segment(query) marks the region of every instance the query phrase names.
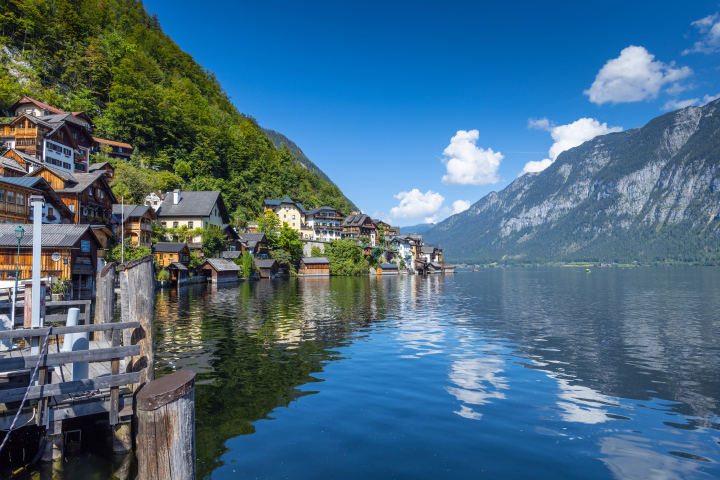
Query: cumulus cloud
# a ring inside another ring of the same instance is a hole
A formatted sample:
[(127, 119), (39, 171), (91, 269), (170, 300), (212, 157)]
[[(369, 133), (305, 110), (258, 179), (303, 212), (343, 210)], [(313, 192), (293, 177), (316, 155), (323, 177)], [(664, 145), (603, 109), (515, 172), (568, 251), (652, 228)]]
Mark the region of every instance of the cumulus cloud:
[(622, 131), (622, 127), (608, 127), (606, 122), (601, 124), (598, 120), (590, 118), (582, 118), (574, 122), (566, 125), (554, 126), (547, 129), (550, 132), (554, 142), (549, 151), (549, 157), (540, 161), (532, 161), (527, 163), (519, 176), (529, 173), (539, 172), (551, 165), (562, 152), (579, 145), (600, 135)]
[(556, 125), (552, 122), (546, 118), (536, 119), (528, 119), (528, 129), (536, 129), (549, 131)]
[(466, 210), (470, 207), (471, 203), (470, 201), (462, 200), (457, 200), (451, 205), (453, 205), (453, 209), (452, 213), (453, 215), (459, 213), (460, 213)]
[(400, 200), (399, 205), (390, 209), (390, 215), (395, 218), (407, 218), (426, 217), (435, 214), (440, 208), (445, 198), (438, 193), (430, 190), (424, 194), (417, 189), (412, 189), (411, 191), (398, 193), (395, 197)]
[(590, 101), (599, 105), (608, 102), (614, 103), (633, 102), (656, 98), (662, 89), (668, 84), (671, 91), (677, 92), (682, 87), (678, 83), (692, 74), (692, 70), (688, 67), (675, 68), (674, 62), (666, 64), (658, 60), (643, 47), (637, 46), (630, 46), (622, 50), (619, 57), (608, 61), (600, 70), (590, 88), (584, 91)]
[(684, 55), (691, 53), (704, 53), (709, 54), (720, 50), (720, 14), (716, 13), (691, 23), (703, 36), (700, 40), (694, 43), (693, 47), (685, 50), (681, 53)]
[(702, 99), (698, 98), (694, 98), (685, 100), (670, 100), (664, 105), (662, 109), (667, 111), (671, 110), (675, 110), (685, 108), (691, 106), (702, 106), (720, 98), (720, 94), (715, 95), (705, 95)]
[(447, 169), (447, 174), (442, 177), (442, 182), (447, 185), (484, 185), (498, 182), (497, 171), (504, 156), (499, 152), (494, 152), (490, 149), (477, 148), (476, 143), (479, 138), (478, 130), (465, 131), (461, 129), (451, 140), (450, 144), (442, 153), (446, 157), (442, 159)]

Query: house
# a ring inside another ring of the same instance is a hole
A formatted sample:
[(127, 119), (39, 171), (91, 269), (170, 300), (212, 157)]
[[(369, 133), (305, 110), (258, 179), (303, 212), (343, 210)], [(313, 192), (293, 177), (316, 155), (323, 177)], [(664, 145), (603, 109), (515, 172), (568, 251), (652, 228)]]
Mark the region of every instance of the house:
[(342, 234), (342, 238), (347, 239), (351, 239), (357, 242), (373, 246), (377, 246), (378, 242), (378, 231), (376, 226), (372, 220), (368, 215), (355, 212), (347, 216), (342, 224), (343, 228)]
[(307, 276), (330, 276), (330, 268), (331, 262), (328, 257), (301, 257), (298, 273)]
[(5, 177), (24, 176), (35, 169), (41, 167), (42, 165), (41, 161), (34, 157), (33, 157), (13, 148), (10, 148), (4, 152), (0, 158), (0, 162), (2, 162), (2, 176)]
[[(38, 119), (55, 126), (63, 125), (69, 132), (70, 136), (81, 156), (75, 158), (76, 162), (74, 168), (74, 172), (87, 173), (89, 165), (89, 155), (94, 150), (96, 145), (91, 133), (92, 128), (87, 118), (82, 118), (72, 113), (67, 112), (60, 114), (53, 114), (41, 116), (37, 116)], [(83, 116), (85, 112), (75, 112), (79, 115)]]
[[(60, 224), (42, 225), (42, 242), (41, 277), (69, 278), (72, 282), (74, 295), (77, 299), (91, 297), (94, 293), (97, 258), (97, 252), (101, 245), (89, 225)], [(18, 246), (15, 230), (19, 225), (0, 224), (0, 279), (11, 280), (15, 278)], [(30, 224), (22, 224), (24, 232), (20, 242), (19, 279), (26, 279), (32, 277), (32, 251), (34, 226)], [(51, 257), (57, 252), (57, 261)]]
[(95, 163), (89, 166), (89, 173), (102, 170), (104, 172), (108, 182), (110, 182), (113, 180), (115, 171), (114, 167), (108, 162), (101, 162), (99, 163)]
[(164, 196), (155, 191), (151, 191), (145, 198), (144, 204), (150, 206), (155, 210), (159, 208), (162, 203)]
[(337, 240), (342, 238), (344, 216), (339, 210), (326, 206), (318, 207), (306, 212), (305, 217), (305, 224), (311, 232), (311, 239), (317, 241), (328, 241)]
[[(163, 201), (156, 211), (157, 216), (162, 225), (169, 228), (177, 228), (185, 225), (189, 230), (200, 228), (206, 229), (214, 226), (220, 229), (230, 221), (221, 193), (217, 191), (181, 191), (177, 189), (171, 192), (166, 193)], [(198, 235), (193, 237), (192, 243), (198, 243), (203, 239)]]
[(267, 259), (269, 256), (269, 251), (267, 238), (264, 233), (241, 233), (243, 234), (238, 234), (238, 236), (242, 245), (242, 251), (249, 251), (254, 258), (258, 258)]
[(286, 223), (292, 228), (300, 232), (305, 220), (305, 210), (302, 204), (296, 202), (288, 197), (284, 197), (282, 200), (270, 199), (264, 199), (262, 206), (263, 211), (272, 210), (279, 218), (282, 223)]
[(212, 283), (217, 283), (238, 282), (239, 280), (240, 267), (230, 260), (221, 258), (213, 258), (205, 260), (198, 268), (198, 274), (205, 276), (211, 279)]
[(435, 262), (442, 263), (442, 247), (438, 245), (427, 244), (422, 246), (420, 250), (420, 254), (423, 259), (428, 263)]
[(398, 265), (394, 264), (380, 264), (376, 270), (378, 275), (398, 275), (399, 272)]
[(242, 242), (238, 233), (232, 225), (228, 224), (223, 224), (221, 228), (227, 240), (225, 242), (225, 249), (229, 251), (238, 251), (242, 252)]
[[(40, 177), (4, 177), (0, 179), (0, 196), (7, 202), (12, 192), (14, 191), (16, 206), (19, 198), (27, 199), (30, 194), (38, 194), (43, 196), (45, 200), (42, 213), (42, 224), (67, 224), (74, 223), (74, 214), (64, 203), (55, 192), (47, 181)], [(12, 223), (14, 217), (0, 214), (0, 221), (5, 221), (2, 223)], [(28, 207), (29, 215), (26, 222), (19, 223), (30, 223), (33, 219), (33, 206)], [(8, 210), (8, 205), (0, 203), (0, 211), (4, 211)], [(23, 188), (29, 190), (23, 192)]]
[[(103, 225), (91, 225), (90, 227), (97, 238), (101, 245), (98, 249), (97, 254), (98, 259), (103, 259), (106, 257), (107, 249), (109, 242), (110, 238), (115, 237), (115, 234), (107, 227)], [(100, 263), (98, 265), (98, 269), (102, 269)]]
[(259, 269), (261, 278), (270, 278), (278, 274), (280, 267), (279, 263), (273, 259), (255, 259), (255, 266)]
[(167, 267), (175, 262), (180, 263), (187, 267), (190, 263), (190, 250), (187, 244), (183, 243), (167, 242), (159, 242), (152, 246), (152, 250), (155, 262), (161, 267)]
[(373, 219), (373, 223), (375, 224), (378, 229), (378, 232), (382, 234), (386, 239), (390, 236), (400, 235), (400, 227), (393, 227), (389, 224), (381, 220), (377, 219)]
[(166, 268), (169, 274), (169, 283), (171, 284), (182, 285), (187, 283), (190, 277), (189, 274), (189, 268), (185, 265), (179, 262), (171, 262)]
[(154, 210), (148, 206), (124, 205), (113, 204), (112, 209), (112, 214), (117, 223), (115, 225), (116, 235), (124, 235), (125, 241), (136, 246), (150, 248), (152, 245), (152, 222), (158, 219)]
[(26, 114), (34, 116), (40, 116), (54, 114), (61, 114), (66, 112), (26, 96), (24, 96), (12, 105), (9, 110), (17, 117), (23, 114)]
[(98, 145), (100, 155), (106, 156), (112, 158), (128, 161), (130, 160), (133, 152), (133, 148), (131, 144), (109, 140), (93, 137), (93, 139)]
[(403, 260), (408, 268), (414, 269), (414, 263), (415, 257), (413, 249), (414, 245), (414, 241), (406, 236), (385, 237), (389, 238), (388, 245), (391, 249), (395, 250), (399, 258)]
[(90, 173), (79, 173), (71, 174), (45, 165), (29, 173), (28, 177), (41, 177), (47, 181), (60, 199), (64, 202), (75, 215), (75, 224), (107, 224), (112, 216), (113, 206), (117, 201), (109, 186), (103, 170)]

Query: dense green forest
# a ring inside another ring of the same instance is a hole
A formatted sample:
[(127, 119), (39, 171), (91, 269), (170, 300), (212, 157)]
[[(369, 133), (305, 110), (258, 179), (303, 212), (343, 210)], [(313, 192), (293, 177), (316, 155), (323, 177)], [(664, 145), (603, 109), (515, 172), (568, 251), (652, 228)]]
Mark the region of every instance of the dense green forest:
[[(22, 96), (26, 95), (67, 111), (86, 111), (96, 125), (95, 136), (131, 143), (136, 148), (131, 167), (121, 172), (115, 186), (141, 199), (146, 194), (124, 180), (126, 173), (134, 178), (149, 177), (143, 184), (161, 184), (181, 182), (182, 188), (189, 190), (221, 190), (232, 216), (241, 223), (257, 216), (263, 198), (289, 196), (309, 207), (328, 205), (348, 213), (356, 208), (326, 176), (302, 165), (285, 145), (278, 149), (251, 116), (239, 112), (212, 73), (206, 70), (163, 33), (156, 15), (149, 15), (140, 1), (131, 0), (4, 0), (0, 16), (0, 110), (5, 110)], [(165, 179), (156, 180), (151, 171), (141, 172), (143, 165), (165, 173)]]

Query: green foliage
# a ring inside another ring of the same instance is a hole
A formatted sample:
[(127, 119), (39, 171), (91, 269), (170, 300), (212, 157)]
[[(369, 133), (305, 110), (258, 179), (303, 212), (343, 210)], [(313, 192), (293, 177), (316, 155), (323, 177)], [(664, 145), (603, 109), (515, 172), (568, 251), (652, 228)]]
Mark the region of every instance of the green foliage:
[(196, 269), (204, 262), (204, 258), (198, 255), (195, 251), (191, 251), (190, 256), (190, 260), (189, 267), (192, 269)]
[(271, 210), (267, 210), (261, 215), (257, 217), (256, 222), (257, 223), (259, 232), (263, 233), (267, 236), (269, 250), (280, 248), (281, 239), (280, 241), (281, 224), (279, 217)]
[[(157, 174), (170, 175), (160, 187), (154, 171), (148, 170), (144, 176), (126, 167), (114, 181), (113, 191), (139, 205), (150, 189), (166, 192), (181, 185), (186, 190), (220, 190), (233, 217), (243, 222), (260, 214), (262, 198), (289, 196), (309, 208), (326, 204), (346, 213), (357, 209), (328, 178), (290, 141), (276, 145), (251, 117), (237, 111), (213, 74), (198, 64), (163, 32), (156, 17), (150, 15), (138, 0), (5, 0), (0, 15), (1, 44), (9, 48), (0, 53), (0, 110), (5, 110), (24, 94), (69, 111), (85, 110), (96, 126), (96, 136), (131, 143), (135, 148), (131, 167), (151, 166), (161, 169)], [(19, 75), (9, 75), (10, 64)], [(23, 67), (17, 61), (26, 62), (31, 67)]]
[[(224, 250), (224, 246), (223, 242), (227, 239), (225, 235), (219, 228), (214, 228), (211, 226), (210, 228), (202, 230), (201, 234), (202, 236), (202, 252), (206, 258), (212, 258), (218, 253)], [(197, 234), (197, 231), (192, 231), (196, 234)]]
[(331, 273), (334, 275), (359, 275), (366, 274), (369, 267), (369, 263), (362, 255), (360, 248), (350, 239), (336, 240), (325, 245), (325, 255), (331, 260)]
[(159, 242), (164, 242), (168, 241), (167, 238), (168, 232), (167, 234), (168, 229), (162, 225), (160, 221), (153, 221), (151, 225), (151, 241), (153, 245)]
[(283, 249), (270, 250), (270, 256), (281, 264), (286, 264), (292, 266), (292, 257), (289, 252), (288, 252)]
[(170, 275), (168, 270), (163, 268), (164, 269), (161, 269), (157, 276), (157, 279), (161, 281), (167, 281), (170, 279)]
[(280, 243), (280, 247), (290, 255), (290, 264), (293, 269), (298, 265), (302, 256), (303, 248), (303, 242), (300, 240), (298, 231), (289, 226), (284, 221), (279, 237)]
[(247, 278), (255, 271), (255, 267), (254, 260), (251, 254), (247, 251), (245, 251), (242, 256), (242, 272), (244, 277)]
[(406, 263), (404, 259), (401, 259), (399, 264), (399, 268), (402, 270), (404, 270), (406, 267)]
[(322, 257), (324, 256), (322, 251), (321, 251), (319, 247), (315, 246), (314, 246), (312, 247), (311, 248), (311, 257)]
[[(153, 254), (150, 248), (144, 247), (140, 247), (133, 245), (128, 242), (125, 242), (124, 247), (124, 260), (125, 262)], [(117, 245), (108, 248), (105, 259), (108, 263), (113, 262), (120, 264), (123, 258), (122, 252), (123, 253), (122, 243), (118, 243)]]

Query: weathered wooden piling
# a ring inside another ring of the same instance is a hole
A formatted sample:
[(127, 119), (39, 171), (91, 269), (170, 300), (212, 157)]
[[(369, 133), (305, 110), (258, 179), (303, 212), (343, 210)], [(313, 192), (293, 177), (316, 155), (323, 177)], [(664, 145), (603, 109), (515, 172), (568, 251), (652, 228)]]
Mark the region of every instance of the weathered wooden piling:
[[(97, 275), (96, 287), (95, 324), (108, 323), (114, 322), (114, 290), (116, 263), (110, 263), (105, 265)], [(96, 341), (112, 341), (110, 330), (109, 331), (96, 332)]]
[(183, 480), (192, 480), (196, 479), (195, 448), (194, 381), (195, 375), (193, 371), (179, 371), (145, 385), (136, 396), (136, 405), (138, 422), (137, 451), (139, 480), (160, 480), (164, 479)]
[(154, 269), (153, 256), (149, 255), (144, 257), (120, 264), (118, 268), (120, 277), (121, 301), (122, 310), (121, 315), (122, 322), (137, 321), (142, 325), (131, 333), (127, 332), (124, 335), (124, 345), (141, 345), (141, 351), (139, 355), (131, 358), (127, 365), (127, 373), (134, 372), (140, 372), (140, 385), (154, 380), (154, 336), (153, 332), (154, 312)]

